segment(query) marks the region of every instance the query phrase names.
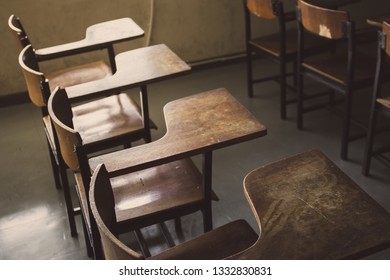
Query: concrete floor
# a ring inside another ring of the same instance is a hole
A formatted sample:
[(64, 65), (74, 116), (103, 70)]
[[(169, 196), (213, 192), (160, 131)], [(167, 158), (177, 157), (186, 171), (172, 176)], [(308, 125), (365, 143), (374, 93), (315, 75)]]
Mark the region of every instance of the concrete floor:
[[(214, 226), (218, 226), (239, 218), (246, 219), (258, 231), (254, 217), (244, 196), (242, 186), (243, 179), (246, 174), (257, 167), (270, 162), (314, 148), (319, 148), (379, 203), (390, 212), (390, 169), (374, 160), (372, 167), (372, 177), (364, 177), (361, 173), (361, 167), (364, 145), (363, 139), (350, 144), (350, 156), (348, 161), (340, 160), (340, 119), (328, 110), (321, 110), (308, 114), (305, 118), (305, 129), (301, 131), (296, 129), (295, 118), (295, 105), (290, 105), (288, 112), (288, 120), (282, 121), (279, 116), (278, 96), (278, 85), (272, 81), (255, 87), (255, 96), (252, 100), (246, 96), (245, 63), (236, 63), (226, 66), (194, 72), (188, 75), (172, 80), (151, 85), (149, 89), (151, 116), (160, 128), (153, 133), (153, 139), (157, 139), (166, 133), (162, 111), (164, 104), (175, 99), (219, 87), (225, 87), (268, 128), (268, 136), (220, 150), (214, 152), (213, 175), (214, 189), (221, 201), (213, 203), (213, 212)], [(68, 227), (62, 191), (55, 189), (39, 110), (31, 104), (23, 104), (0, 109), (0, 125), (3, 131), (0, 140), (2, 163), (0, 174), (0, 259), (87, 259), (80, 217), (77, 217), (78, 229), (78, 238), (72, 238)], [(202, 233), (202, 224), (200, 212), (183, 218), (183, 236), (178, 236), (171, 230), (174, 240), (179, 242)], [(158, 229), (154, 225), (143, 231), (153, 254), (165, 248)], [(390, 259), (390, 249), (370, 257), (374, 259)], [(133, 234), (128, 234), (122, 237), (125, 242), (131, 246), (135, 245)], [(269, 70), (276, 66), (260, 60), (258, 66), (267, 66), (261, 69)], [(172, 230), (172, 223), (168, 221), (168, 227)]]

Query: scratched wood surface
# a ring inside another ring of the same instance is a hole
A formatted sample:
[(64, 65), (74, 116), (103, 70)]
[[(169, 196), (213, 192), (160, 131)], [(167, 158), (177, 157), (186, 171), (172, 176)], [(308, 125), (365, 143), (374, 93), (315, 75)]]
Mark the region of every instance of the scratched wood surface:
[(318, 150), (313, 150), (258, 168), (247, 175), (244, 181), (244, 190), (261, 230), (260, 238), (253, 247), (233, 258), (250, 259), (332, 259), (357, 258), (390, 246), (390, 214), (384, 209)]
[(156, 45), (132, 50), (118, 54), (115, 58), (117, 70), (112, 76), (101, 80), (82, 84), (66, 88), (69, 98), (75, 101), (82, 100), (85, 98), (90, 99), (92, 94), (99, 96), (104, 95), (107, 93), (116, 92), (127, 89), (137, 87), (151, 83), (174, 77), (178, 75), (183, 74), (191, 70), (191, 67), (181, 59), (164, 44)]
[(153, 142), (139, 146), (90, 159), (90, 165), (93, 171), (99, 163), (104, 163), (109, 173), (119, 174), (142, 169), (161, 164), (166, 162), (183, 158), (211, 151), (260, 137), (265, 136), (267, 132), (266, 128), (243, 106), (225, 89), (221, 88), (190, 96), (173, 101), (167, 104), (164, 108), (164, 113), (167, 130), (166, 134), (161, 138)]
[(50, 47), (38, 49), (36, 53), (38, 57), (47, 59), (53, 56), (57, 57), (64, 54), (84, 52), (90, 50), (97, 50), (113, 44), (132, 39), (138, 38), (144, 35), (144, 31), (130, 18), (121, 18), (96, 24), (88, 27), (86, 30), (86, 36), (81, 40)]

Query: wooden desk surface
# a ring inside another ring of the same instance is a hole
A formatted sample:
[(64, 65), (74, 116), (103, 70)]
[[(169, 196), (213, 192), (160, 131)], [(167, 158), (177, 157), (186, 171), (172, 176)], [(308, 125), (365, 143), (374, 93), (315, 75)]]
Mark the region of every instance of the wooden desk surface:
[(161, 138), (153, 142), (90, 159), (90, 166), (93, 171), (99, 163), (104, 163), (108, 171), (114, 176), (158, 165), (168, 161), (189, 157), (260, 137), (265, 136), (267, 132), (266, 128), (243, 106), (225, 89), (221, 88), (175, 100), (167, 104), (164, 108), (164, 112), (167, 129), (166, 134)]
[(254, 246), (233, 258), (246, 259), (331, 259), (358, 258), (365, 255), (390, 246), (390, 214), (385, 210), (319, 151), (314, 150), (258, 168), (247, 175), (244, 181), (244, 187), (245, 193), (262, 231), (259, 239)]
[(132, 39), (138, 38), (144, 35), (144, 31), (130, 18), (123, 18), (100, 23), (88, 27), (86, 31), (86, 37), (82, 40), (41, 49), (36, 50), (36, 54), (40, 60), (49, 59), (61, 56), (64, 54), (73, 54), (85, 52), (91, 50), (97, 50), (113, 44)]
[(106, 94), (140, 86), (180, 75), (190, 71), (191, 67), (181, 59), (164, 44), (151, 46), (132, 50), (118, 54), (115, 58), (117, 70), (112, 76), (103, 79), (66, 88), (68, 97), (74, 101), (90, 100), (92, 95), (103, 96)]

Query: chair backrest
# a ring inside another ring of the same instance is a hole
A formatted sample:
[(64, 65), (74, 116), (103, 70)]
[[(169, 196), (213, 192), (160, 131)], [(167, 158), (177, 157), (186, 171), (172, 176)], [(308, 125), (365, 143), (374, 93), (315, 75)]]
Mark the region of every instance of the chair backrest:
[(346, 37), (345, 23), (349, 21), (349, 14), (345, 11), (327, 9), (315, 6), (301, 0), (298, 0), (298, 7), (300, 14), (299, 18), (304, 28), (309, 31), (322, 37), (330, 39), (339, 39)]
[(39, 71), (38, 63), (37, 62), (34, 51), (31, 45), (26, 45), (20, 53), (19, 58), (19, 64), (21, 67), (25, 80), (30, 98), (34, 105), (41, 107), (46, 107), (47, 103), (48, 96), (50, 95), (50, 92), (46, 92), (45, 86), (49, 85), (42, 85), (47, 82), (43, 73)]
[(105, 259), (117, 260), (124, 259), (133, 259), (137, 260), (144, 259), (142, 255), (134, 251), (121, 242), (114, 234), (114, 226), (116, 222), (115, 210), (114, 209), (115, 205), (113, 193), (108, 173), (104, 165), (100, 163), (97, 167), (92, 176), (89, 195), (90, 205), (91, 209), (99, 231)]
[(382, 31), (385, 36), (384, 47), (384, 49), (387, 55), (390, 56), (390, 24), (386, 22), (383, 22), (382, 25)]
[(274, 13), (273, 3), (277, 1), (273, 0), (246, 0), (246, 4), (249, 11), (255, 16), (267, 19), (272, 19), (276, 18), (275, 11)]
[(76, 147), (80, 147), (82, 144), (82, 140), (78, 132), (73, 129), (73, 121), (72, 123), (73, 114), (71, 109), (71, 105), (67, 96), (66, 89), (56, 88), (50, 96), (48, 103), (48, 108), (49, 114), (54, 125), (60, 148), (62, 157), (68, 167), (74, 171), (78, 171), (80, 168), (80, 166), (76, 151)]
[(8, 21), (8, 25), (11, 30), (14, 37), (20, 52), (26, 46), (31, 44), (29, 39), (21, 22), (19, 17), (14, 16), (16, 15), (11, 15)]

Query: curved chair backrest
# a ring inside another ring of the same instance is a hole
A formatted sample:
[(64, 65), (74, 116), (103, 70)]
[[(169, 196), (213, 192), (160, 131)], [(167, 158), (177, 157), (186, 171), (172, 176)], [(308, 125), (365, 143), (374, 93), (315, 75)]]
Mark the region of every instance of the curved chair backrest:
[[(19, 56), (19, 63), (21, 67), (25, 80), (28, 90), (29, 96), (33, 104), (39, 107), (46, 107), (48, 95), (51, 93), (45, 93), (43, 90), (43, 83), (47, 83), (43, 73), (39, 71), (38, 64), (36, 60), (34, 51), (31, 45), (26, 45), (28, 46), (24, 47)], [(47, 96), (44, 95), (47, 94)]]
[(301, 21), (304, 28), (309, 31), (322, 37), (330, 39), (338, 39), (345, 38), (345, 24), (349, 19), (349, 14), (345, 11), (327, 9), (315, 6), (305, 2), (301, 0), (299, 0), (298, 5), (300, 12)]
[(115, 205), (112, 187), (109, 179), (109, 175), (104, 165), (100, 163), (97, 167), (92, 176), (89, 196), (90, 202), (90, 206), (100, 234), (100, 237), (104, 253), (105, 259), (117, 260), (124, 259), (132, 259), (136, 260), (145, 259), (142, 255), (134, 251), (121, 242), (113, 233), (114, 224), (116, 223), (116, 218), (114, 209)]
[(65, 89), (56, 88), (50, 96), (48, 103), (48, 108), (49, 114), (53, 122), (60, 147), (62, 157), (69, 168), (75, 171), (79, 171), (80, 167), (79, 161), (76, 153), (75, 148), (82, 145), (82, 141), (80, 136), (78, 132), (73, 129), (73, 121), (72, 123), (73, 114), (71, 109), (71, 105), (67, 96)]
[(385, 51), (388, 56), (390, 56), (390, 24), (386, 22), (383, 22), (382, 25), (382, 31), (384, 34), (386, 39), (385, 40)]
[(255, 16), (267, 19), (272, 19), (276, 18), (276, 16), (274, 12), (273, 5), (274, 0), (246, 0), (248, 9)]
[(20, 52), (24, 47), (25, 47), (30, 44), (31, 44), (29, 39), (23, 27), (19, 17), (14, 16), (16, 15), (11, 15), (8, 21), (8, 25), (11, 30), (16, 42)]

